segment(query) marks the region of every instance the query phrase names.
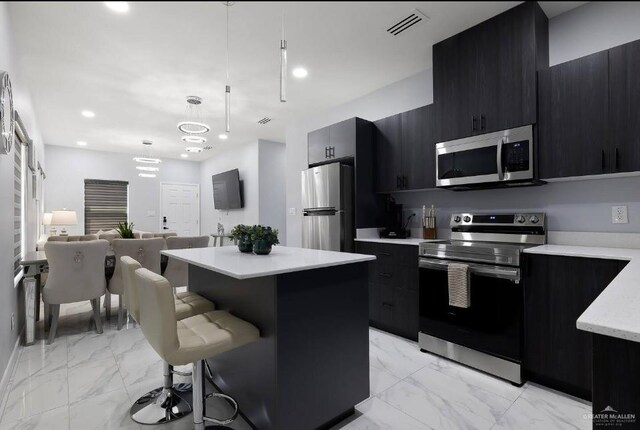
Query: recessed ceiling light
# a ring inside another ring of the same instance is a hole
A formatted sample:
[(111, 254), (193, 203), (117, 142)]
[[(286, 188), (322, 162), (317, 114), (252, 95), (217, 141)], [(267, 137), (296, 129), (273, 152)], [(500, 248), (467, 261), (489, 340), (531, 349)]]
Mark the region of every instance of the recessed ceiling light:
[(103, 2), (106, 7), (113, 11), (117, 13), (127, 13), (129, 10), (129, 6), (128, 2), (120, 1), (117, 1), (113, 2)]
[(186, 147), (185, 150), (186, 152), (191, 153), (199, 153), (203, 151), (204, 150), (200, 147)]
[(184, 153), (179, 155), (183, 158), (188, 158), (189, 156), (190, 155)]
[(156, 176), (156, 174), (148, 173), (139, 173), (138, 175), (139, 177), (148, 178), (155, 178)]
[(292, 72), (293, 76), (297, 78), (303, 78), (307, 77), (308, 73), (308, 72), (305, 68), (301, 67), (296, 67), (298, 68), (294, 68)]
[(95, 117), (95, 113), (92, 111), (88, 110), (84, 110), (82, 111), (81, 112), (82, 116), (86, 118), (93, 118)]
[(218, 135), (218, 138), (222, 140), (226, 140), (228, 137), (229, 136), (225, 133), (223, 133)]
[(80, 146), (87, 146), (87, 142), (85, 141), (77, 141), (77, 145)]
[(182, 136), (181, 139), (184, 142), (194, 144), (203, 144), (207, 142), (207, 138), (200, 136)]

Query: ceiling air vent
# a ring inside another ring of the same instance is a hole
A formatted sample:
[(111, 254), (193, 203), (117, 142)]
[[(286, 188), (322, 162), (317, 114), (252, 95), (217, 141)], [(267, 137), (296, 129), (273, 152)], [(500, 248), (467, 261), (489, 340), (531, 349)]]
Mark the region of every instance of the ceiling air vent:
[(401, 18), (388, 28), (387, 32), (393, 36), (397, 36), (412, 27), (424, 21), (428, 21), (430, 17), (428, 17), (416, 9), (413, 9), (410, 14)]
[(264, 125), (272, 121), (272, 118), (266, 117), (264, 117), (258, 121), (258, 124)]

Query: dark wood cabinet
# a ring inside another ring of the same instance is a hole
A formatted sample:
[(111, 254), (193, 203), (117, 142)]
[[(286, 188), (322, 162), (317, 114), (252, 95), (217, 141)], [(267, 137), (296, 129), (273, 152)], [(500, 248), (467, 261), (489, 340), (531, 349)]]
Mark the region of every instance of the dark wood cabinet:
[(611, 156), (608, 141), (608, 107), (609, 89), (608, 66), (608, 52), (605, 51), (555, 66), (539, 72), (538, 97), (539, 101), (538, 146), (539, 175), (541, 179), (601, 174), (611, 172)]
[(356, 252), (364, 254), (376, 255), (377, 260), (369, 264), (369, 313), (370, 325), (397, 335), (405, 337), (416, 341), (418, 334), (418, 310), (419, 306), (418, 297), (418, 247), (413, 245), (403, 245), (369, 242), (356, 242)]
[(375, 141), (376, 161), (376, 192), (390, 192), (402, 190), (413, 190), (431, 188), (435, 187), (435, 150), (433, 105), (428, 105), (416, 109), (382, 119), (374, 122), (376, 129)]
[(472, 28), (434, 45), (433, 50), (434, 103), (436, 123), (436, 142), (444, 141), (536, 123), (536, 70), (548, 67), (548, 21), (537, 2), (526, 2)]
[(325, 127), (308, 133), (308, 164), (310, 165), (327, 160), (328, 156), (328, 149), (330, 145), (330, 140), (329, 127)]
[(640, 40), (609, 49), (609, 103), (610, 157), (611, 161), (610, 166), (612, 172), (621, 172), (640, 171)]
[(352, 118), (308, 133), (308, 165), (318, 165), (342, 160), (355, 157), (357, 138), (357, 126), (358, 118)]
[(623, 268), (625, 263), (621, 261), (559, 256), (535, 255), (526, 254), (523, 259), (524, 267), (523, 279), (525, 292), (525, 335), (523, 365), (526, 377), (531, 380), (585, 399), (591, 399), (592, 381), (592, 334), (576, 329), (576, 322), (578, 318)]

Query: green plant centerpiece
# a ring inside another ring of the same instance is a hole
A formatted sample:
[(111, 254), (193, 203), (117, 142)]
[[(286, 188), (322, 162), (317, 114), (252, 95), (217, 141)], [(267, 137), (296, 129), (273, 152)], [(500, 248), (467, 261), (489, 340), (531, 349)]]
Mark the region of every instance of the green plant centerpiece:
[(278, 230), (268, 226), (254, 225), (251, 230), (251, 237), (253, 244), (253, 252), (258, 255), (266, 255), (270, 253), (273, 245), (279, 244), (278, 235)]
[(253, 244), (251, 236), (252, 231), (252, 227), (242, 224), (234, 226), (230, 233), (232, 238), (237, 241), (239, 251), (244, 253), (248, 253), (253, 251)]
[(119, 222), (115, 230), (120, 234), (121, 238), (126, 239), (131, 239), (135, 238), (133, 231), (134, 223), (132, 222), (128, 224), (127, 223), (123, 223)]

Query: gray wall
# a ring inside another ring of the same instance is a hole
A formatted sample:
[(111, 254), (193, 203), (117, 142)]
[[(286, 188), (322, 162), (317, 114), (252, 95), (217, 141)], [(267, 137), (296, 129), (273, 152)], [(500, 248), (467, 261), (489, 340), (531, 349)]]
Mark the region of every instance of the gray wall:
[[(159, 166), (160, 170), (155, 178), (140, 178), (135, 167), (137, 163), (132, 159), (133, 155), (46, 145), (45, 152), (48, 167), (47, 174), (45, 200), (45, 212), (65, 208), (77, 211), (79, 225), (66, 228), (70, 234), (84, 234), (84, 179), (120, 180), (129, 182), (129, 220), (135, 224), (135, 229), (155, 232), (160, 231), (160, 182), (170, 182), (196, 184), (200, 184), (200, 163), (195, 162), (165, 159)], [(155, 213), (149, 217), (148, 211)]]
[(263, 225), (267, 225), (275, 228), (279, 230), (279, 239), (282, 244), (286, 244), (286, 218), (285, 214), (286, 200), (286, 191), (285, 182), (286, 178), (285, 169), (285, 147), (284, 143), (261, 140), (259, 142), (259, 196), (260, 200), (259, 213), (259, 222)]
[[(0, 217), (3, 221), (0, 231), (0, 296), (0, 378), (2, 378), (17, 338), (22, 328), (21, 316), (18, 312), (18, 302), (21, 292), (21, 287), (14, 288), (13, 261), (14, 238), (13, 233), (14, 201), (13, 190), (14, 172), (13, 166), (15, 145), (10, 155), (0, 155)], [(8, 71), (11, 79), (15, 106), (36, 146), (36, 152), (39, 162), (44, 166), (43, 148), (42, 139), (34, 117), (30, 95), (23, 81), (23, 75), (20, 69), (19, 58), (13, 50), (12, 37), (7, 2), (0, 2), (0, 70)], [(35, 202), (30, 198), (27, 205), (32, 209), (27, 222), (27, 251), (34, 250), (38, 228), (35, 222)], [(10, 320), (14, 312), (17, 325), (11, 331)], [(30, 189), (30, 174), (25, 188)]]
[[(465, 210), (539, 210), (548, 212), (550, 216), (550, 228), (558, 230), (606, 232), (640, 232), (640, 199), (636, 190), (640, 187), (640, 178), (619, 178), (550, 184), (542, 187), (513, 190), (492, 190), (457, 193), (441, 190), (396, 194), (397, 199), (411, 208), (421, 209), (423, 204), (434, 204), (440, 208), (439, 214), (443, 218), (452, 211)], [(358, 116), (372, 121), (433, 102), (432, 79), (431, 69), (390, 85), (358, 99), (303, 119), (289, 125), (286, 132), (287, 154), (287, 207), (296, 209), (296, 215), (287, 215), (287, 228), (288, 246), (299, 246), (301, 242), (300, 191), (300, 171), (306, 168), (306, 134), (310, 131), (354, 116)], [(550, 20), (550, 65), (570, 60), (640, 38), (640, 3), (626, 2), (592, 2)], [(611, 206), (625, 203), (629, 208), (629, 225), (611, 225)], [(440, 227), (447, 226), (440, 219)]]

